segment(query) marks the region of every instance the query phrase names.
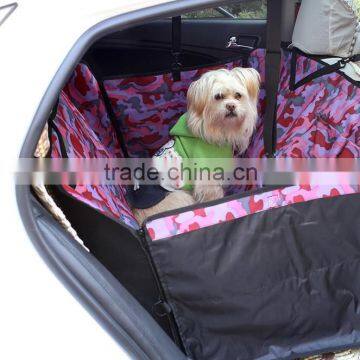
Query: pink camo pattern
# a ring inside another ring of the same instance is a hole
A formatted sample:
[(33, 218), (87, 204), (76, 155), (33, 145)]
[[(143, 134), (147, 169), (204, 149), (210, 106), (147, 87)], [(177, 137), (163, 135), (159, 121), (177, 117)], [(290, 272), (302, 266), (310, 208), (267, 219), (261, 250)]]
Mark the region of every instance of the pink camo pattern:
[(123, 157), (121, 149), (115, 132), (107, 112), (103, 98), (97, 81), (86, 64), (78, 64), (73, 73), (73, 74), (64, 88), (64, 91), (67, 95), (69, 99), (78, 110), (82, 114), (90, 128), (92, 129), (108, 151), (111, 153), (114, 158)]
[(169, 140), (169, 130), (186, 110), (186, 93), (191, 83), (199, 78), (202, 74), (211, 70), (224, 67), (229, 69), (241, 65), (241, 59), (236, 61), (221, 65), (213, 66), (200, 69), (181, 72), (181, 81), (174, 82), (171, 73), (157, 75), (143, 76), (110, 80), (104, 81), (104, 85), (107, 92), (119, 125), (119, 129), (123, 134), (127, 147), (128, 152), (130, 157), (147, 157), (151, 156), (163, 145)]
[[(277, 127), (277, 150), (276, 157), (317, 158), (326, 157), (343, 157), (347, 158), (360, 157), (360, 88), (349, 81), (344, 77), (336, 73), (323, 76), (308, 83), (294, 91), (289, 91), (290, 75), (291, 52), (283, 51), (278, 98)], [(322, 67), (317, 61), (298, 55), (296, 73), (296, 82)]]
[(340, 186), (293, 186), (253, 195), (248, 196), (204, 208), (200, 208), (182, 213), (168, 216), (150, 221), (146, 225), (147, 231), (152, 241), (169, 238), (173, 236), (186, 233), (246, 216), (267, 210), (285, 206), (296, 203), (304, 202), (317, 199), (357, 193), (360, 190), (358, 186), (351, 186), (344, 185)]
[[(62, 91), (59, 98), (59, 102), (56, 116), (54, 122), (60, 132), (63, 139), (68, 158), (111, 158), (115, 155), (105, 145), (100, 139), (98, 135), (77, 108), (70, 100), (64, 91)], [(61, 157), (60, 147), (59, 142), (54, 131), (52, 141), (53, 145), (51, 157)]]
[[(98, 135), (77, 108), (70, 100), (63, 90), (60, 95), (58, 109), (54, 121), (63, 139), (67, 154), (69, 158), (111, 158), (120, 153), (117, 149), (114, 149), (114, 153), (101, 141)], [(63, 186), (64, 190), (77, 199), (100, 211), (109, 217), (117, 219), (134, 228), (139, 227), (125, 198), (125, 190), (122, 186), (96, 185), (86, 185), (77, 184), (74, 189), (65, 183)], [(60, 145), (59, 140), (55, 132), (52, 132), (51, 139), (52, 147), (51, 158), (61, 158)]]

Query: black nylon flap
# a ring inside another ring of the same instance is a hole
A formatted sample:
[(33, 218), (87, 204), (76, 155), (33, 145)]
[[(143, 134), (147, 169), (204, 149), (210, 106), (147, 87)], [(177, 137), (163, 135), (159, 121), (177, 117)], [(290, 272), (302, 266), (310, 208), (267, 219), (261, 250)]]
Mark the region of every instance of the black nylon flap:
[(360, 212), (360, 194), (355, 194), (300, 203), (259, 213), (164, 240), (158, 240), (150, 243), (150, 249), (169, 304), (173, 310), (187, 354), (196, 359), (269, 359), (292, 358), (352, 346), (360, 345), (360, 315), (358, 305), (360, 294), (360, 227), (357, 217)]

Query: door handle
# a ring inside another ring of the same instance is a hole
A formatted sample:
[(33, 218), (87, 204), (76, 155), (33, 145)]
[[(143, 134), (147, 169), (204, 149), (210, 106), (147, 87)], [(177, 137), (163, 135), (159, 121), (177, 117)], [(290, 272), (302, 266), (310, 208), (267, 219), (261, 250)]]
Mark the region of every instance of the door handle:
[(242, 45), (237, 43), (237, 39), (234, 35), (233, 37), (231, 37), (226, 46), (226, 48), (246, 49), (247, 50), (254, 50), (254, 47), (250, 46)]

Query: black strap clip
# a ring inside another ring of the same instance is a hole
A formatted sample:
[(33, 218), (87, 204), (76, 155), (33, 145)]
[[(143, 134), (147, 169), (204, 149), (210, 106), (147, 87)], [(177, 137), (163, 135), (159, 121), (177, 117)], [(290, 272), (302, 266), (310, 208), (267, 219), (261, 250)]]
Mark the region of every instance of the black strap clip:
[(172, 55), (174, 59), (172, 64), (171, 66), (173, 78), (174, 81), (180, 81), (181, 79), (181, 74), (182, 64), (180, 58), (181, 60), (181, 53), (179, 52), (172, 52)]
[(182, 23), (181, 16), (177, 16), (172, 18), (172, 51), (171, 51), (173, 59), (173, 64), (172, 62), (171, 68), (174, 82), (175, 81), (180, 81), (181, 79), (181, 71), (182, 67), (181, 58), (181, 41), (182, 43), (181, 37)]
[(153, 312), (159, 317), (163, 317), (169, 315), (172, 311), (172, 310), (169, 304), (166, 302), (162, 300), (159, 300), (158, 302), (153, 305)]
[(339, 59), (340, 69), (345, 68), (346, 65), (351, 62), (359, 62), (360, 60), (360, 53), (359, 55), (355, 55), (345, 58)]

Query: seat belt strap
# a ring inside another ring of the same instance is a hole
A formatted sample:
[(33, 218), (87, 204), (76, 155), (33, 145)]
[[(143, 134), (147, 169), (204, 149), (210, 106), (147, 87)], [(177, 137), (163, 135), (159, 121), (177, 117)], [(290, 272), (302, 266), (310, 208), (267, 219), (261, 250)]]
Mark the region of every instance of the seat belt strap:
[(266, 104), (266, 108), (264, 120), (264, 142), (265, 152), (267, 157), (273, 157), (275, 150), (276, 123), (277, 101), (277, 91), (280, 72), (281, 50), (281, 22), (280, 22), (282, 11), (282, 0), (267, 0), (267, 38), (266, 55), (265, 72)]
[(171, 67), (172, 71), (173, 80), (176, 81), (180, 81), (181, 79), (181, 70), (182, 66), (181, 61), (181, 44), (182, 40), (181, 35), (182, 24), (181, 20), (181, 16), (177, 16), (172, 18), (172, 50), (173, 62)]

